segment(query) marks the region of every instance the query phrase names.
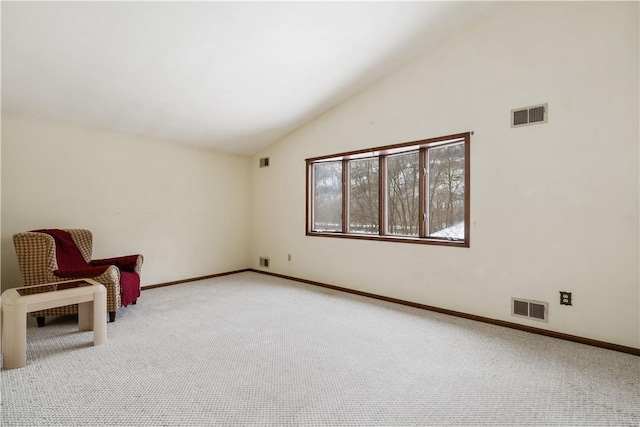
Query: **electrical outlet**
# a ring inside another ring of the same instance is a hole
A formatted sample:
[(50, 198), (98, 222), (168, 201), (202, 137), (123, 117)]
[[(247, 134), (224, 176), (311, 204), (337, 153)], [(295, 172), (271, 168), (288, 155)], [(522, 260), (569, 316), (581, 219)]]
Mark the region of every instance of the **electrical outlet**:
[(560, 305), (565, 305), (572, 306), (572, 292), (560, 291)]
[(288, 254), (288, 261), (291, 261), (292, 257), (291, 258), (291, 254)]
[(270, 260), (268, 257), (260, 257), (259, 262), (261, 263), (259, 264), (262, 268), (263, 267), (269, 268), (269, 264)]

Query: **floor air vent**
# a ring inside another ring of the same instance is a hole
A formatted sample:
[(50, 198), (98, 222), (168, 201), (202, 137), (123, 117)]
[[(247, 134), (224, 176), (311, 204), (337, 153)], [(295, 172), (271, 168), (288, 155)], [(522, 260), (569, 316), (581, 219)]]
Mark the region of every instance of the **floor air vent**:
[(548, 322), (548, 303), (536, 301), (527, 300), (512, 298), (511, 303), (512, 308), (511, 313), (513, 316), (529, 318), (540, 321)]
[(527, 107), (511, 110), (511, 128), (535, 124), (546, 123), (548, 116), (548, 103), (535, 106)]

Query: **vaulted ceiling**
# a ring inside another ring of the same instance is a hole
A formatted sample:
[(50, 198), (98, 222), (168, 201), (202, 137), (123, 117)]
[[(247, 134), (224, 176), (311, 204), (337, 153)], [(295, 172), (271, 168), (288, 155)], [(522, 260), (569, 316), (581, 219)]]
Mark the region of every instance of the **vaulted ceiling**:
[(498, 2), (117, 2), (2, 2), (2, 110), (126, 134), (143, 136), (208, 147), (224, 152), (251, 155), (379, 80), (498, 6)]

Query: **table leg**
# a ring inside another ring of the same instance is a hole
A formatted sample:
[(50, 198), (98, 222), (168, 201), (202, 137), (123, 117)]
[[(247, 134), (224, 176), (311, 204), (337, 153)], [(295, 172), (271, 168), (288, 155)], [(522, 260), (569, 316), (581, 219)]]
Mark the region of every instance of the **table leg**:
[(93, 330), (93, 304), (92, 300), (87, 302), (81, 303), (78, 304), (78, 331), (88, 331)]
[(102, 344), (107, 341), (106, 320), (106, 287), (102, 287), (96, 291), (93, 296), (93, 324), (94, 342), (94, 346)]
[(10, 305), (6, 305), (2, 304), (2, 314), (3, 318), (2, 325), (2, 341), (3, 369), (10, 369), (24, 367), (26, 364), (26, 305), (22, 304)]

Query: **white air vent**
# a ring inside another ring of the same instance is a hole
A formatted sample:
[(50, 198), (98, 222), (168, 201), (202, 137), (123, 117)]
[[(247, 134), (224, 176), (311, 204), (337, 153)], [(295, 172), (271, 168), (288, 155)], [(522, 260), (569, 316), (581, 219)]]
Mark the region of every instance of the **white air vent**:
[(548, 322), (548, 303), (536, 301), (511, 298), (511, 316), (523, 317), (541, 321)]
[(267, 167), (269, 166), (269, 158), (267, 157), (263, 158), (260, 158), (260, 168)]
[(511, 110), (511, 127), (519, 127), (528, 125), (546, 123), (548, 119), (548, 103), (534, 106), (520, 108)]
[(269, 268), (269, 263), (270, 259), (266, 257), (260, 257), (259, 260), (260, 266), (263, 267)]

